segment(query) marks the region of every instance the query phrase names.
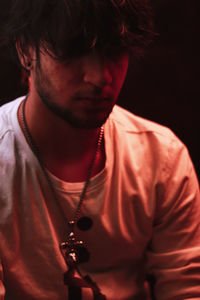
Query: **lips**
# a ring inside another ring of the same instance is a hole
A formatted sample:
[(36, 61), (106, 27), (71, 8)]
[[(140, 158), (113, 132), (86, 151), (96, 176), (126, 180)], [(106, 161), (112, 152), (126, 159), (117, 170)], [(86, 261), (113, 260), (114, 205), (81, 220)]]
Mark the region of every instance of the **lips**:
[(106, 110), (111, 106), (112, 102), (112, 98), (110, 97), (78, 97), (76, 99), (80, 106), (84, 106), (87, 110), (99, 111), (100, 110)]
[(95, 96), (81, 96), (76, 98), (77, 101), (81, 101), (97, 105), (100, 105), (102, 103), (112, 102), (112, 97), (103, 97), (97, 96), (99, 97)]
[(97, 103), (102, 102), (107, 102), (112, 100), (112, 99), (111, 97), (107, 97), (101, 96), (103, 97), (97, 96), (99, 97), (93, 96), (81, 96), (76, 98), (77, 100), (81, 100), (93, 102)]

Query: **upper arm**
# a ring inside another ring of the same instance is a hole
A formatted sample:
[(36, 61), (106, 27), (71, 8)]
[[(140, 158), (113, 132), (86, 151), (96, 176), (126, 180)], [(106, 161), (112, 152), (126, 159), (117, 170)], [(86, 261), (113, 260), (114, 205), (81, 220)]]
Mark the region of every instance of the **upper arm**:
[(5, 292), (5, 288), (3, 282), (3, 268), (1, 263), (1, 259), (0, 262), (0, 300), (4, 300)]
[(167, 170), (167, 175), (164, 181), (159, 183), (157, 187), (157, 206), (152, 238), (148, 251), (148, 260), (149, 272), (155, 276), (155, 290), (156, 298), (160, 300), (183, 299), (190, 299), (188, 298), (200, 299), (200, 207), (200, 201), (199, 186), (195, 171), (187, 150), (183, 145), (174, 146), (168, 154), (168, 163), (170, 166)]

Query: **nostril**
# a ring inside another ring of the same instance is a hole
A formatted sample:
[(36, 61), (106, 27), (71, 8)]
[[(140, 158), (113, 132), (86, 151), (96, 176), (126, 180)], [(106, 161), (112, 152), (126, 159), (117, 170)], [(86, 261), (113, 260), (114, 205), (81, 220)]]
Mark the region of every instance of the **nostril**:
[(96, 69), (95, 69), (85, 72), (84, 77), (84, 82), (89, 83), (98, 87), (102, 87), (108, 85), (112, 83), (112, 77), (108, 70), (107, 70), (103, 68), (98, 70)]

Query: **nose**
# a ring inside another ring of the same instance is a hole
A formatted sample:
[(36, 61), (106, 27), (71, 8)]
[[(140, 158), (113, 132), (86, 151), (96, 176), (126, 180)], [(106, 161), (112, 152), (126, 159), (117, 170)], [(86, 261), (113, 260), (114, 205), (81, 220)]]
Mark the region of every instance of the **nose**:
[(108, 63), (104, 58), (99, 55), (95, 53), (90, 55), (89, 55), (85, 58), (84, 67), (84, 82), (91, 84), (97, 87), (101, 88), (112, 83), (112, 77), (110, 69)]

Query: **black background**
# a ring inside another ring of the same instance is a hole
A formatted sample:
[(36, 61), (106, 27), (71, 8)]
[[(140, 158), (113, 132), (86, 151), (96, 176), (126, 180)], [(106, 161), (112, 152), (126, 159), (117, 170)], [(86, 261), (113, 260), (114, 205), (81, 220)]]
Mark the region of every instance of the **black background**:
[[(139, 60), (132, 58), (126, 80), (118, 101), (118, 104), (141, 116), (152, 120), (158, 122), (171, 128), (181, 140), (185, 143), (188, 148), (199, 177), (200, 175), (200, 169), (199, 156), (200, 150), (199, 133), (200, 125), (199, 108), (198, 104), (200, 96), (200, 86), (199, 82), (200, 76), (200, 20), (199, 16), (200, 8), (200, 0), (153, 0), (153, 9), (155, 17), (156, 29), (159, 35), (154, 41), (143, 58)], [(20, 67), (14, 64), (9, 56), (5, 55), (6, 49), (1, 47), (0, 52), (0, 105), (26, 93), (27, 87), (22, 85), (21, 74)], [(4, 0), (0, 6), (0, 21), (5, 17)]]

